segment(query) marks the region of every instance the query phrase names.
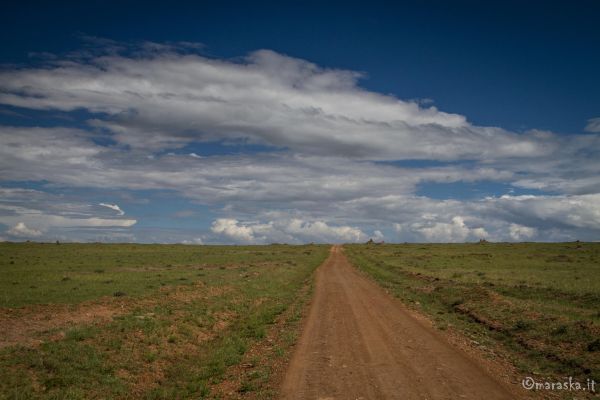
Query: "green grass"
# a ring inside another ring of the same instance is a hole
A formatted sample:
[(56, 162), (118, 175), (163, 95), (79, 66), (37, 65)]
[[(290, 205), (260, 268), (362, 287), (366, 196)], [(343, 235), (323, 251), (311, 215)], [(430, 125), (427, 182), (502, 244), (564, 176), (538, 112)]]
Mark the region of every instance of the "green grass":
[(574, 376), (584, 382), (588, 377), (600, 382), (600, 352), (597, 344), (600, 331), (600, 243), (568, 243), (540, 244), (536, 243), (502, 244), (468, 244), (346, 245), (345, 250), (352, 263), (406, 303), (430, 315), (442, 330), (451, 326), (461, 331), (484, 347), (501, 349), (523, 373), (537, 373), (549, 376)]
[(0, 307), (17, 307), (29, 304), (64, 303), (76, 303), (104, 296), (110, 296), (119, 291), (135, 296), (147, 294), (162, 286), (187, 284), (198, 280), (212, 268), (233, 265), (250, 267), (257, 263), (278, 263), (282, 265), (289, 262), (295, 262), (294, 255), (302, 253), (293, 246), (191, 246), (184, 245), (104, 244), (0, 243)]
[[(212, 388), (226, 378), (226, 372), (241, 361), (250, 347), (264, 339), (274, 321), (296, 301), (299, 292), (312, 278), (312, 272), (328, 255), (328, 246), (199, 246), (155, 245), (43, 244), (0, 244), (0, 283), (3, 309), (16, 307), (25, 318), (32, 304), (31, 312), (43, 313), (46, 303), (76, 304), (80, 302), (114, 304), (114, 292), (121, 291), (128, 295), (118, 299), (129, 307), (109, 322), (64, 328), (62, 339), (51, 338), (55, 331), (37, 332), (42, 344), (35, 347), (20, 345), (0, 349), (0, 399), (56, 399), (127, 398), (165, 399), (180, 398), (211, 398), (214, 394)], [(253, 385), (245, 385), (244, 390), (252, 390)]]

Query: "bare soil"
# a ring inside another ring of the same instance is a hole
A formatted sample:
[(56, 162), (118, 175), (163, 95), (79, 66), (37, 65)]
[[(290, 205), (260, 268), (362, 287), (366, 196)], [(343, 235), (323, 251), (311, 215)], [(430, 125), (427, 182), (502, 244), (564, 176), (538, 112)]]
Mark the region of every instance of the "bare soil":
[[(0, 308), (0, 348), (17, 345), (34, 346), (41, 344), (44, 340), (58, 340), (64, 337), (64, 330), (77, 325), (83, 325), (100, 322), (104, 323), (110, 321), (112, 317), (124, 313), (125, 301), (105, 302), (92, 302), (80, 305), (55, 305), (29, 306), (16, 309)], [(45, 334), (58, 329), (54, 335), (47, 338)]]
[(281, 399), (462, 399), (485, 400), (528, 398), (523, 389), (509, 384), (490, 372), (489, 360), (483, 360), (456, 346), (422, 318), (416, 318), (406, 307), (352, 267), (339, 246), (334, 246), (328, 259), (317, 271), (315, 294), (302, 335), (298, 343), (283, 382), (280, 393)]
[[(66, 330), (76, 326), (94, 324), (104, 324), (112, 321), (114, 317), (128, 313), (138, 306), (147, 309), (161, 302), (175, 301), (187, 303), (200, 298), (209, 298), (220, 295), (230, 290), (230, 287), (206, 287), (201, 283), (197, 283), (192, 286), (177, 286), (161, 288), (158, 295), (147, 296), (143, 298), (116, 297), (107, 297), (74, 305), (62, 304), (33, 305), (17, 308), (0, 308), (0, 348), (17, 345), (30, 346), (36, 346), (47, 340), (59, 340), (63, 338)], [(217, 323), (224, 324), (219, 316)]]

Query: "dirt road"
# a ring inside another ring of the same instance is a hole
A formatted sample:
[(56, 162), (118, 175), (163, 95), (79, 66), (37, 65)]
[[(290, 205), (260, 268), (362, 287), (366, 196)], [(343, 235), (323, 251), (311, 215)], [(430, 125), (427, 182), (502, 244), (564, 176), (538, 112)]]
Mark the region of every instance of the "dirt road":
[(317, 271), (315, 294), (305, 326), (282, 385), (281, 399), (404, 399), (483, 399), (488, 400), (517, 398), (511, 389), (498, 382), (482, 369), (480, 365), (460, 350), (450, 344), (430, 326), (416, 319), (395, 299), (390, 296), (352, 267), (339, 246), (334, 246), (329, 258)]

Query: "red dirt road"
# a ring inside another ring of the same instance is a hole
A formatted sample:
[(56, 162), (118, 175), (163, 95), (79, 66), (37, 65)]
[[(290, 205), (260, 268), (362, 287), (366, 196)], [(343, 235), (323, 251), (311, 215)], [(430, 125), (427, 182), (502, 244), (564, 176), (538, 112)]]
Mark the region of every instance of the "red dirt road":
[(304, 329), (286, 374), (280, 393), (282, 399), (353, 399), (470, 399), (477, 400), (516, 399), (518, 393), (490, 376), (479, 364), (447, 341), (431, 327), (416, 319), (397, 301), (351, 266), (339, 246), (334, 246), (328, 259), (317, 271), (315, 294)]

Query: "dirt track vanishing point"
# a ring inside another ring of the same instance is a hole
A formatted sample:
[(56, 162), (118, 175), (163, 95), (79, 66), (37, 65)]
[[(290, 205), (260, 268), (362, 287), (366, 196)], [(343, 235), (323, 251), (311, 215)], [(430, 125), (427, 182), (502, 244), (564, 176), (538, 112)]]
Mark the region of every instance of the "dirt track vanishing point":
[(304, 329), (285, 377), (281, 390), (282, 399), (466, 399), (514, 399), (518, 396), (511, 388), (492, 377), (477, 362), (450, 344), (431, 327), (414, 318), (402, 305), (352, 267), (339, 246), (334, 246), (328, 259), (317, 271), (315, 294)]

